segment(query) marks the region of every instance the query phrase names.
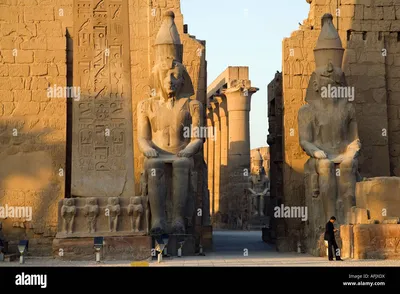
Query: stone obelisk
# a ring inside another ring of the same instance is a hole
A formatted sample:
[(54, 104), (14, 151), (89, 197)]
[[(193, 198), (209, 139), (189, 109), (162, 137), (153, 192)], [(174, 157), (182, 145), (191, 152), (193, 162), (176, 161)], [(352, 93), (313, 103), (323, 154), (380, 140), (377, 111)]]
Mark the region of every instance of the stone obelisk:
[(73, 82), (75, 87), (80, 87), (81, 93), (80, 99), (73, 102), (72, 149), (72, 196), (83, 197), (109, 197), (134, 196), (132, 132), (132, 112), (130, 78), (128, 8), (128, 1), (115, 2), (107, 0), (91, 1), (74, 1), (74, 65)]

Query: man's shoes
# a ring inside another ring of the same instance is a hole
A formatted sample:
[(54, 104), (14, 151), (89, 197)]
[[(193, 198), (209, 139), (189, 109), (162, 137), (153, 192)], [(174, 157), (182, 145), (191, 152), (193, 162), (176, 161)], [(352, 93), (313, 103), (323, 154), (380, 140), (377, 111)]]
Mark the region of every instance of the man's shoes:
[(333, 259), (328, 259), (329, 261), (333, 261)]
[(336, 261), (345, 261), (342, 259), (336, 259)]

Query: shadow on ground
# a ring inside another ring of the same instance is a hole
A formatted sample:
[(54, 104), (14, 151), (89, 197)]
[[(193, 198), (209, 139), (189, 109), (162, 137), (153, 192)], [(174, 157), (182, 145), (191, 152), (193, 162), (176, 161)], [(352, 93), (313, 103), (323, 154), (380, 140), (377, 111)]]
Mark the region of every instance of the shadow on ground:
[(262, 241), (262, 231), (238, 231), (218, 230), (213, 232), (213, 251), (212, 253), (216, 254), (233, 255), (231, 254), (238, 255), (243, 254), (244, 257), (247, 248), (247, 254), (260, 254), (268, 252), (275, 252), (275, 246)]

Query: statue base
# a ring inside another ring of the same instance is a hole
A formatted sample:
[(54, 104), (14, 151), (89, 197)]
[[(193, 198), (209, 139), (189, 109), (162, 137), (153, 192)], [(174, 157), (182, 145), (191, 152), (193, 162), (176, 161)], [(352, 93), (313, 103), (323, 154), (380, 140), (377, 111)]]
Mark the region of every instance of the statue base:
[[(58, 213), (58, 232), (52, 244), (52, 255), (56, 258), (69, 261), (76, 260), (88, 261), (91, 260), (96, 260), (94, 242), (94, 237), (104, 237), (104, 244), (100, 251), (101, 260), (129, 260), (136, 261), (145, 260), (151, 258), (153, 246), (152, 245), (152, 237), (147, 235), (147, 223), (145, 211), (146, 205), (145, 198), (138, 196), (131, 197), (97, 197), (87, 197), (67, 198), (59, 201)], [(138, 216), (140, 219), (139, 228), (136, 228), (136, 220), (137, 218), (133, 212), (137, 207), (143, 211)]]
[[(170, 234), (172, 235), (168, 235), (168, 242), (166, 247), (166, 251), (168, 255), (173, 256), (178, 256), (178, 249), (181, 248), (181, 255), (184, 256), (194, 256), (196, 253), (196, 240), (194, 236), (185, 234), (186, 235), (178, 235)], [(156, 248), (157, 243), (156, 242), (157, 237), (153, 237), (153, 248)]]
[(213, 236), (213, 228), (210, 224), (209, 226), (204, 226), (202, 227), (201, 240), (201, 244), (204, 250), (211, 250), (213, 247), (212, 234)]
[[(103, 247), (100, 252), (101, 256), (101, 260), (126, 260), (139, 261), (151, 258), (153, 249), (151, 236), (125, 236), (121, 237), (115, 236), (113, 237), (104, 237)], [(70, 238), (55, 238), (53, 241), (53, 256), (58, 259), (68, 261), (95, 261), (94, 237)]]
[(248, 227), (249, 230), (261, 230), (269, 225), (269, 216), (253, 216), (250, 221)]
[(57, 239), (81, 238), (92, 238), (100, 236), (105, 237), (131, 237), (142, 236), (146, 236), (146, 233), (142, 232), (134, 232), (126, 231), (118, 232), (98, 231), (100, 232), (92, 233), (80, 232), (70, 233), (58, 232), (56, 236)]

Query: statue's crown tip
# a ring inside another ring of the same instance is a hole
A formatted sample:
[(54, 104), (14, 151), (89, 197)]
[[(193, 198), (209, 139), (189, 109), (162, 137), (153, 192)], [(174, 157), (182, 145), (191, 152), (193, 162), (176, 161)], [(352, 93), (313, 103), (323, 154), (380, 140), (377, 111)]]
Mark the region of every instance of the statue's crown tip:
[(263, 160), (262, 157), (261, 153), (260, 148), (257, 148), (253, 158), (254, 161), (261, 161)]
[(338, 33), (336, 29), (333, 24), (333, 18), (332, 14), (328, 13), (327, 13), (322, 16), (321, 21), (322, 28), (318, 39), (316, 48), (314, 49), (340, 49), (342, 48), (342, 44)]
[(173, 18), (174, 20), (175, 16), (175, 13), (172, 11), (167, 11), (164, 13), (164, 17)]
[(331, 21), (333, 20), (333, 15), (330, 13), (325, 13), (322, 17), (322, 19), (321, 17), (323, 23), (324, 23), (328, 20), (332, 20)]
[(157, 35), (156, 38), (155, 44), (157, 45), (168, 44), (181, 44), (180, 38), (179, 35), (174, 19), (175, 15), (173, 11), (166, 11), (164, 14), (164, 19)]
[(327, 13), (322, 16), (321, 21), (321, 31), (319, 36), (317, 42), (314, 52), (315, 57), (316, 67), (325, 66), (331, 63), (336, 67), (341, 67), (342, 63), (344, 49), (338, 32), (333, 23), (333, 17), (331, 13)]

